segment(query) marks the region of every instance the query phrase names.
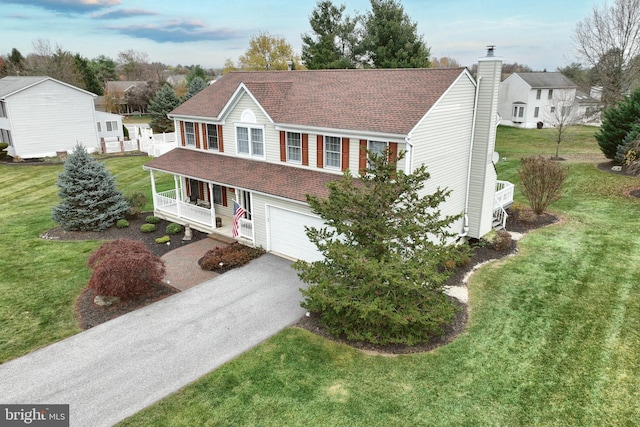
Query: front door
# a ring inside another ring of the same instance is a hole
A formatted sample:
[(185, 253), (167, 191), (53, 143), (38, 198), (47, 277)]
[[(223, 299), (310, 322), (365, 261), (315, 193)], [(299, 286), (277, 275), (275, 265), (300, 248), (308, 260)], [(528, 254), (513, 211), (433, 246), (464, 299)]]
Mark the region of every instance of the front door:
[(192, 202), (196, 202), (200, 197), (200, 190), (199, 181), (191, 179), (189, 179), (190, 193), (190, 201)]

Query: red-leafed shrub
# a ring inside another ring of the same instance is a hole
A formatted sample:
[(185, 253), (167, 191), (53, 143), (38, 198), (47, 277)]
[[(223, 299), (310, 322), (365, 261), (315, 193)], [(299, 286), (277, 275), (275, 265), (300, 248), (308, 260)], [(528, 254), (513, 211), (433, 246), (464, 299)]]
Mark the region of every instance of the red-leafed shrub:
[(205, 254), (198, 262), (202, 269), (221, 273), (246, 264), (252, 260), (260, 256), (266, 252), (260, 248), (253, 248), (245, 246), (236, 242), (226, 247), (221, 248), (217, 247), (206, 252)]
[(105, 243), (89, 257), (88, 266), (94, 270), (88, 285), (97, 295), (108, 296), (116, 296), (124, 299), (143, 294), (149, 290), (151, 285), (161, 282), (165, 274), (165, 264), (160, 258), (155, 256), (139, 241), (121, 239)]

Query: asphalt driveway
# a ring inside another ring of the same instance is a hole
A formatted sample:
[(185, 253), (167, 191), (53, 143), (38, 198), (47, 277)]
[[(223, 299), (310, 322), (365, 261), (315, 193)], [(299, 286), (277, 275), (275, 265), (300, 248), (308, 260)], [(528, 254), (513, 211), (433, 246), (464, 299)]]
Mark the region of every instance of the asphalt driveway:
[(70, 404), (70, 426), (111, 426), (197, 379), (297, 321), (305, 313), (299, 304), (301, 300), (299, 288), (303, 287), (289, 261), (267, 253), (243, 267), (226, 273), (190, 289), (19, 358), (0, 365), (0, 404)]

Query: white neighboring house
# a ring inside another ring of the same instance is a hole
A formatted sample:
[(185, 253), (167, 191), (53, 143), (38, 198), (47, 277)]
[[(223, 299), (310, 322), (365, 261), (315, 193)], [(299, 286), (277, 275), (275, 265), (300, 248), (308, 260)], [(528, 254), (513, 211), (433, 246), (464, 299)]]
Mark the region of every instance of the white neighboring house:
[[(237, 240), (287, 257), (313, 261), (322, 257), (305, 234), (305, 226), (322, 226), (322, 220), (313, 214), (306, 200), (307, 193), (326, 198), (328, 194), (327, 183), (340, 178), (347, 168), (356, 175), (367, 166), (364, 148), (378, 152), (388, 148), (394, 155), (401, 151), (407, 152), (397, 168), (410, 172), (425, 164), (431, 176), (421, 194), (431, 193), (439, 187), (450, 189), (452, 194), (441, 207), (442, 215), (463, 214), (450, 228), (460, 239), (481, 237), (504, 219), (504, 208), (513, 201), (513, 185), (498, 179), (492, 162), (497, 122), (497, 103), (502, 62), (490, 49), (487, 57), (479, 59), (477, 80), (464, 68), (436, 69), (394, 69), (240, 72), (229, 73), (172, 111), (179, 147), (145, 164), (144, 168), (150, 171), (155, 214), (202, 231), (233, 236), (232, 226), (237, 223)], [(173, 189), (156, 188), (156, 176), (168, 174), (173, 177)], [(236, 205), (243, 208), (233, 221)]]
[(82, 144), (90, 153), (100, 150), (98, 134), (96, 126), (96, 114), (94, 104), (95, 94), (46, 76), (32, 77), (9, 76), (0, 79), (0, 138), (9, 144), (7, 151), (10, 156), (24, 159), (56, 156), (60, 152), (72, 151), (77, 144)]
[(557, 72), (525, 72), (523, 73), (514, 73), (501, 82), (498, 106), (498, 112), (501, 117), (500, 124), (510, 126), (526, 128), (537, 128), (540, 121), (546, 127), (554, 126), (552, 118), (557, 116), (557, 109), (572, 108), (576, 98), (577, 85), (561, 73)]
[(121, 115), (103, 112), (101, 111), (96, 111), (96, 126), (100, 140), (120, 140), (124, 139), (123, 121)]

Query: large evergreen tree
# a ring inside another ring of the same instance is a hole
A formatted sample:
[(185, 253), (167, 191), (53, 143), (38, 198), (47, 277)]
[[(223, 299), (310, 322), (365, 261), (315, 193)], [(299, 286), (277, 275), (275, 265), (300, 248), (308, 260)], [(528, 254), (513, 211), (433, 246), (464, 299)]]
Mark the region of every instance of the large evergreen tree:
[(331, 69), (354, 68), (358, 65), (359, 36), (356, 27), (358, 22), (361, 18), (357, 16), (353, 18), (343, 15), (345, 9), (344, 5), (337, 7), (329, 0), (323, 0), (318, 2), (310, 18), (312, 34), (303, 34), (302, 59), (308, 69)]
[(417, 35), (417, 24), (411, 20), (400, 3), (394, 0), (371, 0), (372, 9), (367, 15), (364, 22), (364, 35), (362, 46), (368, 57), (369, 65), (378, 68), (428, 68), (430, 64), (430, 50), (425, 44), (421, 36)]
[(599, 146), (604, 155), (609, 159), (614, 159), (618, 150), (618, 146), (624, 143), (626, 137), (632, 129), (640, 124), (640, 86), (631, 95), (626, 97), (615, 105), (604, 110), (602, 114), (602, 124), (599, 131), (595, 136)]
[(110, 227), (119, 219), (123, 218), (129, 210), (129, 205), (125, 200), (121, 192), (117, 190), (114, 178), (103, 163), (96, 161), (86, 150), (83, 146), (77, 145), (65, 162), (63, 171), (59, 176), (57, 185), (60, 189), (59, 194), (61, 201), (52, 211), (52, 219), (66, 231), (100, 231)]
[(156, 92), (155, 96), (148, 105), (148, 111), (152, 118), (151, 117), (150, 125), (154, 132), (174, 132), (174, 125), (173, 121), (167, 117), (167, 114), (180, 105), (180, 100), (171, 86), (165, 84)]
[(395, 343), (414, 344), (442, 334), (442, 328), (452, 320), (456, 309), (443, 293), (445, 280), (450, 276), (449, 268), (464, 256), (461, 246), (448, 244), (455, 237), (447, 228), (460, 216), (442, 216), (439, 207), (450, 192), (440, 189), (431, 194), (418, 196), (430, 174), (423, 165), (410, 175), (396, 169), (396, 160), (390, 160), (387, 152), (382, 155), (370, 154), (368, 167), (360, 179), (355, 179), (348, 170), (341, 179), (329, 184), (330, 193), (327, 200), (308, 195), (307, 200), (313, 211), (323, 219), (326, 227), (307, 229), (307, 235), (323, 255), (325, 260), (309, 263), (299, 261), (294, 264), (302, 280), (310, 285), (303, 293), (305, 299), (302, 305), (311, 312), (319, 315), (322, 323), (332, 334), (345, 336), (350, 340), (361, 340), (379, 344)]
[(188, 90), (184, 97), (184, 101), (188, 100), (196, 94), (201, 91), (207, 87), (207, 84), (200, 76), (193, 78), (191, 82), (189, 84)]

